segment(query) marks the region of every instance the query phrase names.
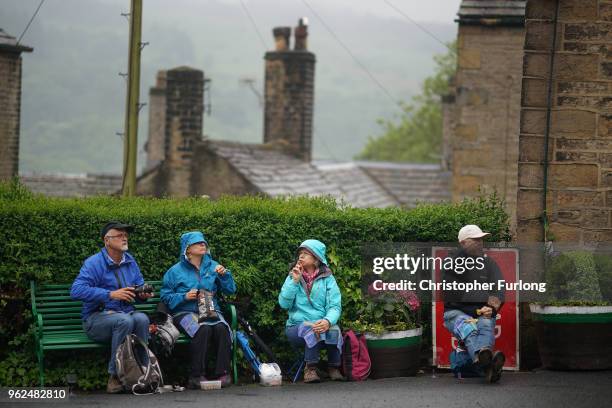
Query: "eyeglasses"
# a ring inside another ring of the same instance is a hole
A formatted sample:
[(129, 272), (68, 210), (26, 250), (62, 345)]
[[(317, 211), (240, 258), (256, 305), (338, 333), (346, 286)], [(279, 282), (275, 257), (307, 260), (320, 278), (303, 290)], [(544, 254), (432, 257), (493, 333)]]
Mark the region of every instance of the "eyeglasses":
[(123, 238), (127, 239), (129, 236), (129, 234), (127, 233), (120, 233), (122, 234), (112, 235), (108, 235), (105, 237), (113, 239), (116, 238)]

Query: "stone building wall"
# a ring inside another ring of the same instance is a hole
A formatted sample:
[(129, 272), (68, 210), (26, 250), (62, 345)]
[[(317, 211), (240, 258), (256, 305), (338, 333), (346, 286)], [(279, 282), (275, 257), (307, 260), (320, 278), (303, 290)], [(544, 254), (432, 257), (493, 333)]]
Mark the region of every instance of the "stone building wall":
[[(612, 241), (612, 2), (595, 0), (560, 0), (556, 16), (556, 0), (528, 1), (527, 10), (521, 122), (519, 144), (518, 237), (519, 241), (542, 241), (544, 237), (542, 215), (545, 209), (550, 223), (546, 239), (561, 242), (571, 242), (585, 245)], [(552, 56), (551, 51), (555, 33), (557, 42)], [(546, 207), (542, 204), (546, 187)], [(547, 128), (548, 112), (551, 122)], [(549, 82), (551, 92), (549, 105)], [(545, 166), (547, 171), (545, 187)]]
[[(446, 159), (452, 173), (452, 201), (459, 201), (466, 197), (477, 196), (480, 192), (489, 193), (495, 190), (505, 201), (513, 232), (515, 227), (519, 119), (524, 28), (514, 22), (510, 25), (504, 25), (502, 21), (495, 24), (462, 24), (460, 19), (457, 43), (458, 68), (455, 80), (454, 95), (448, 95), (445, 105), (445, 139), (450, 127), (451, 135), (451, 155)], [(448, 102), (454, 99), (454, 103), (449, 107)], [(450, 120), (448, 114), (454, 115)]]

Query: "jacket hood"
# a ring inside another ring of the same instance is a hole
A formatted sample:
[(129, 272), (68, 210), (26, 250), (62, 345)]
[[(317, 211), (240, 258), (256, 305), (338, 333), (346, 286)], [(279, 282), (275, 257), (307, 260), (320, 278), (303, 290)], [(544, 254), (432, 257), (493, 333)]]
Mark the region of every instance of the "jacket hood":
[(321, 241), (313, 239), (308, 239), (299, 245), (298, 252), (300, 248), (304, 248), (308, 250), (320, 261), (326, 266), (329, 266), (326, 256), (326, 246)]
[(186, 251), (189, 246), (197, 243), (202, 242), (206, 243), (207, 247), (209, 246), (207, 241), (203, 233), (199, 231), (193, 231), (182, 234), (180, 239), (181, 247), (179, 256), (179, 260), (183, 261), (183, 260), (187, 261), (186, 255)]

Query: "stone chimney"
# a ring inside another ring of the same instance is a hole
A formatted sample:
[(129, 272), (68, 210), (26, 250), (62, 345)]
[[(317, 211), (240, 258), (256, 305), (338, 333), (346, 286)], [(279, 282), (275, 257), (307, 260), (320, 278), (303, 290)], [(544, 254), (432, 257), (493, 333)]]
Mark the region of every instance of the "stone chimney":
[(0, 29), (0, 180), (6, 180), (18, 175), (21, 94), (22, 63), (21, 52), (32, 52), (33, 48), (18, 44), (16, 39)]
[(147, 157), (145, 171), (154, 167), (163, 161), (165, 157), (165, 128), (166, 106), (166, 70), (160, 70), (157, 75), (155, 86), (150, 88), (148, 105), (149, 109), (148, 126), (148, 139), (145, 145), (145, 149), (147, 153)]
[(273, 30), (276, 46), (276, 50), (267, 52), (265, 56), (265, 83), (264, 143), (278, 143), (284, 145), (288, 152), (307, 162), (311, 161), (312, 151), (312, 125), (314, 94), (314, 87), (315, 55), (307, 50), (307, 18), (302, 18), (294, 31), (295, 36), (294, 49), (290, 49), (289, 39), (291, 31), (290, 27), (278, 27)]

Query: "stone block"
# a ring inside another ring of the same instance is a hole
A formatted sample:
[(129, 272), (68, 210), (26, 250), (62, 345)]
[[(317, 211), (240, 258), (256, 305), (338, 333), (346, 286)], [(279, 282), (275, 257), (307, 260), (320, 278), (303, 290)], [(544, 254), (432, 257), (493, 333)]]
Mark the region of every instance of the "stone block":
[(517, 241), (521, 243), (534, 242), (543, 242), (543, 228), (542, 223), (540, 219), (526, 220), (522, 220), (519, 218), (517, 222)]
[(562, 188), (597, 188), (598, 184), (599, 166), (594, 164), (556, 164), (554, 163), (549, 165), (548, 180), (548, 186), (555, 189)]
[(598, 5), (598, 0), (561, 0), (559, 7), (559, 21), (594, 21), (598, 19), (598, 14), (599, 10)]
[(476, 141), (478, 137), (478, 125), (472, 125), (460, 124), (455, 126), (455, 138), (459, 143), (462, 141)]
[(479, 49), (473, 48), (463, 48), (459, 49), (458, 56), (458, 65), (460, 69), (481, 69), (481, 53)]
[(453, 176), (453, 192), (461, 195), (470, 194), (474, 194), (478, 192), (481, 182), (481, 178), (474, 176)]
[(562, 162), (571, 162), (594, 163), (598, 163), (598, 158), (597, 153), (593, 152), (566, 151), (557, 151), (555, 155), (555, 161)]
[(522, 104), (523, 107), (547, 107), (547, 82), (542, 79), (536, 79), (524, 78), (523, 81)]
[(565, 25), (564, 34), (564, 39), (567, 41), (599, 41), (603, 43), (612, 41), (612, 23), (605, 22), (607, 23), (570, 23)]
[(556, 141), (556, 148), (562, 150), (574, 150), (607, 151), (612, 149), (612, 140), (608, 139), (579, 139), (557, 138)]
[(532, 134), (544, 134), (546, 125), (546, 110), (542, 109), (522, 109), (521, 113), (520, 126), (520, 130), (523, 134), (527, 133)]
[(612, 229), (600, 229), (598, 230), (585, 230), (583, 239), (585, 244), (608, 243), (612, 243)]
[(550, 71), (550, 53), (546, 52), (531, 52), (527, 51), (524, 55), (523, 66), (523, 75), (529, 77), (548, 78)]
[(601, 187), (608, 188), (612, 187), (612, 169), (605, 169), (607, 170), (602, 170), (601, 175)]
[[(543, 136), (534, 136), (520, 135), (519, 142), (519, 162), (531, 162), (540, 163), (544, 161), (545, 139)], [(549, 140), (548, 159), (552, 162), (553, 154), (553, 147), (552, 140)]]
[(555, 110), (551, 112), (551, 135), (563, 137), (581, 137), (588, 138), (594, 136), (596, 129), (597, 114), (593, 112), (581, 110), (569, 109), (570, 110), (563, 109), (565, 110)]
[(604, 205), (604, 192), (584, 191), (563, 190), (557, 192), (555, 202), (557, 208), (571, 208), (594, 207), (599, 207)]
[[(530, 190), (526, 189), (519, 189), (517, 196), (517, 219), (525, 220), (530, 219), (538, 219), (541, 217), (543, 210), (542, 199), (543, 201), (543, 189), (537, 189)], [(553, 204), (553, 195), (549, 192), (547, 195), (547, 207), (550, 212)]]
[(608, 80), (612, 79), (612, 62), (608, 61), (606, 62), (602, 62), (601, 65), (601, 77)]
[(554, 63), (554, 76), (556, 80), (590, 80), (598, 78), (599, 70), (599, 55), (595, 54), (577, 54), (561, 52), (557, 52)]
[(612, 137), (612, 114), (600, 113), (598, 120), (598, 137)]
[(554, 223), (549, 224), (549, 234), (553, 236), (548, 238), (554, 238), (555, 242), (572, 243), (577, 243), (581, 242), (582, 234), (582, 230), (580, 227), (567, 225), (556, 222), (552, 222)]
[(539, 164), (525, 163), (519, 163), (518, 172), (518, 183), (519, 187), (530, 188), (542, 188), (543, 184), (543, 166)]
[(557, 83), (557, 93), (561, 95), (606, 95), (610, 94), (610, 89), (609, 82), (593, 81), (561, 81)]
[(602, 167), (611, 168), (612, 168), (612, 153), (600, 153), (599, 155), (599, 159), (598, 161)]
[(553, 222), (557, 222), (561, 223), (565, 225), (574, 225), (578, 226), (581, 222), (582, 214), (581, 210), (560, 210), (552, 213), (551, 220)]
[(526, 34), (525, 41), (525, 50), (529, 50), (550, 51), (552, 45), (553, 29), (553, 25), (551, 21), (539, 20), (526, 20), (525, 25)]
[(599, 6), (599, 19), (603, 21), (612, 21), (612, 3), (601, 3)]
[(582, 225), (587, 228), (601, 228), (610, 227), (610, 210), (602, 209), (585, 209), (583, 217)]
[(527, 19), (553, 19), (555, 10), (555, 0), (539, 0), (537, 1), (527, 1), (525, 13)]

